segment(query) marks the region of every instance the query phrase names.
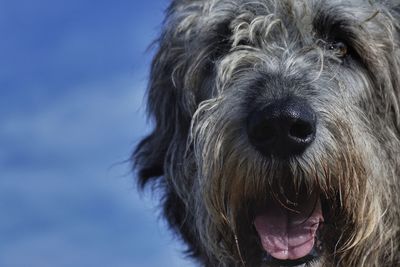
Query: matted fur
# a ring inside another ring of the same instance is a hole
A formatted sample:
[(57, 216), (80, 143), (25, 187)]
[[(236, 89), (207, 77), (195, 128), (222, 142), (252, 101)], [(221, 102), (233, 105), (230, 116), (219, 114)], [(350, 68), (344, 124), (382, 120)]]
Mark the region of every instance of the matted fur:
[[(286, 200), (291, 197), (285, 194), (287, 188), (305, 194), (318, 193), (325, 202), (325, 224), (320, 234), (321, 258), (306, 266), (400, 266), (400, 113), (399, 109), (400, 93), (399, 7), (394, 1), (286, 0), (176, 0), (169, 6), (151, 71), (148, 95), (148, 111), (155, 124), (154, 131), (139, 144), (133, 156), (141, 186), (151, 183), (158, 185), (164, 193), (163, 202), (164, 214), (172, 229), (179, 234), (188, 247), (188, 253), (205, 266), (261, 266), (264, 253), (253, 225), (254, 207), (270, 199)], [(248, 139), (245, 122), (251, 111), (286, 96), (305, 98), (318, 115), (316, 139), (303, 154), (284, 161), (276, 158), (263, 156), (253, 148)], [(350, 51), (345, 58), (339, 57), (328, 45), (338, 40), (347, 44)]]

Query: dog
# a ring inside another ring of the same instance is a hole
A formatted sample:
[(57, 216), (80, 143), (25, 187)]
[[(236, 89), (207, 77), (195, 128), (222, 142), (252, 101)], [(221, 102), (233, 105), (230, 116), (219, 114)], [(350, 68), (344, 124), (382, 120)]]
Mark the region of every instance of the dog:
[(173, 0), (168, 9), (152, 64), (147, 96), (149, 115), (154, 121), (154, 130), (139, 143), (132, 157), (140, 186), (153, 185), (162, 192), (162, 212), (172, 230), (187, 244), (187, 254), (195, 259), (201, 266), (216, 267), (248, 266), (252, 267), (271, 266), (400, 266), (400, 24), (400, 5), (393, 1), (339, 0)]

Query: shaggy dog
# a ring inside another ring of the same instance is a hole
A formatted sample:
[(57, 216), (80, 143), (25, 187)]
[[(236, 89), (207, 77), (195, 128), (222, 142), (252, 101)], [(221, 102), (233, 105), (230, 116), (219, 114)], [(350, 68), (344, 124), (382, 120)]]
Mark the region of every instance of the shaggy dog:
[(189, 254), (205, 267), (262, 266), (400, 266), (400, 157), (400, 49), (399, 5), (393, 1), (351, 0), (174, 0), (168, 10), (152, 66), (148, 94), (148, 113), (154, 120), (154, 130), (140, 142), (133, 156), (141, 187), (152, 183), (163, 192), (163, 213), (169, 224), (187, 245)]

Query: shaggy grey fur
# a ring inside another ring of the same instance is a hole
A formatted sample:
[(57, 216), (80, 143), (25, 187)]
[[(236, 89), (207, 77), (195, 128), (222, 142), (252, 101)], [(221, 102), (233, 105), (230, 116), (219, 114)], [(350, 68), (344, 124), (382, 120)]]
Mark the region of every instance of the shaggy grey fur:
[[(188, 245), (188, 253), (204, 266), (270, 266), (263, 260), (266, 256), (253, 225), (254, 207), (272, 198), (284, 201), (288, 199), (287, 188), (298, 193), (318, 192), (324, 203), (325, 224), (318, 235), (319, 257), (303, 266), (400, 266), (400, 105), (400, 49), (399, 5), (393, 1), (286, 0), (174, 0), (168, 10), (162, 34), (158, 41), (158, 51), (153, 61), (148, 92), (148, 110), (155, 123), (154, 131), (139, 144), (133, 157), (141, 185), (156, 183), (164, 193), (163, 204), (164, 214), (170, 225)], [(306, 100), (316, 113), (318, 120), (315, 140), (304, 153), (284, 160), (260, 154), (250, 143), (246, 131), (246, 120), (252, 110), (287, 96), (296, 96)], [(346, 52), (333, 45), (339, 42), (347, 46)]]

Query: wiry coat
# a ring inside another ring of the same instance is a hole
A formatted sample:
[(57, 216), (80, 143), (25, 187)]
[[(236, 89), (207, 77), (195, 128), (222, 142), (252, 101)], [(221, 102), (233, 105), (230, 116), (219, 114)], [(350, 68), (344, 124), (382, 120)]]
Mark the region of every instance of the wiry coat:
[[(153, 132), (139, 144), (133, 156), (141, 186), (154, 182), (162, 187), (164, 214), (172, 229), (177, 232), (188, 246), (188, 252), (204, 266), (261, 266), (264, 253), (253, 225), (252, 208), (289, 184), (297, 189), (304, 185), (310, 190), (317, 190), (324, 201), (326, 221), (319, 238), (322, 245), (321, 256), (309, 266), (400, 266), (400, 65), (399, 6), (392, 1), (285, 0), (174, 0), (168, 10), (162, 33), (158, 41), (158, 51), (153, 61), (148, 92), (148, 111), (155, 124)], [(251, 110), (288, 95), (294, 95), (306, 99), (318, 115), (317, 135), (313, 145), (301, 155), (283, 161), (277, 158), (261, 155), (249, 143), (244, 124)], [(346, 56), (339, 55), (329, 46), (338, 40), (345, 43), (348, 50)], [(276, 198), (286, 198), (285, 193)]]

